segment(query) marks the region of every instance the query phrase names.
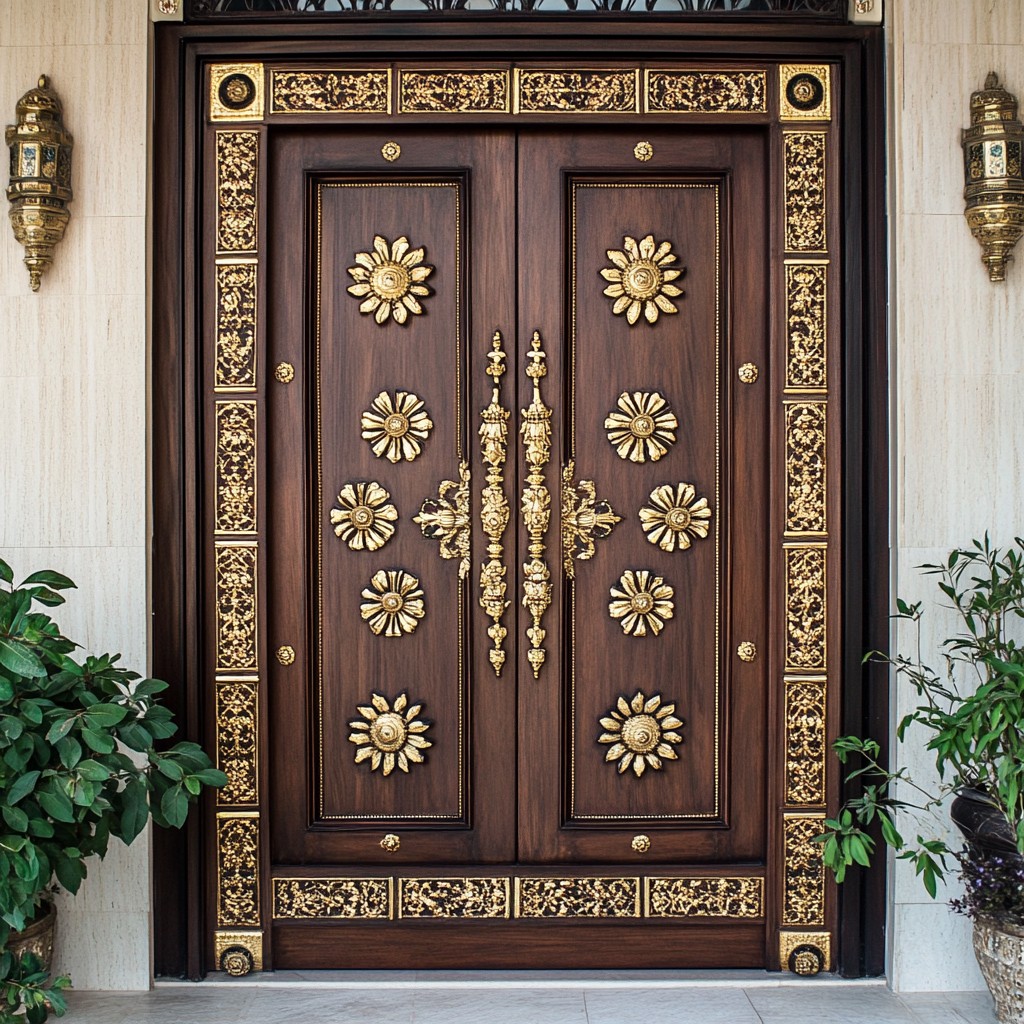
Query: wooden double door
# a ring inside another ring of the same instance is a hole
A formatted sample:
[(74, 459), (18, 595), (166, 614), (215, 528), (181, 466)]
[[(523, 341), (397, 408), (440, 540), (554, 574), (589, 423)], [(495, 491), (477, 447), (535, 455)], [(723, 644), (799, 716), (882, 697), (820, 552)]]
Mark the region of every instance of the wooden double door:
[(755, 127), (625, 130), (369, 129), (283, 131), (269, 140), (266, 214), (268, 371), (277, 375), (266, 392), (266, 628), (274, 657), (266, 674), (269, 865), (275, 966), (319, 967), (764, 965), (767, 961), (766, 888), (771, 882), (767, 645), (770, 571), (769, 406), (762, 370), (768, 365), (770, 220), (768, 136)]

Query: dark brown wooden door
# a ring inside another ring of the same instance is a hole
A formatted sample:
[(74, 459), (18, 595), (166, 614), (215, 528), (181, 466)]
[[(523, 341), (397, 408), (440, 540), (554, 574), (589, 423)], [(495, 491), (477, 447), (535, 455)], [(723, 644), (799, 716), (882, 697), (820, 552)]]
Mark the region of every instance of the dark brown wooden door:
[[(271, 649), (287, 646), (269, 675), (270, 884), (276, 966), (430, 966), (751, 965), (764, 963), (768, 728), (764, 647), (768, 604), (768, 415), (765, 391), (742, 383), (740, 364), (768, 367), (766, 134), (756, 130), (592, 131), (575, 127), (562, 131), (277, 131), (270, 140), (268, 337), (272, 364), (287, 363), (268, 399), (268, 617)], [(483, 608), (481, 572), (500, 569)], [(711, 914), (686, 913), (703, 899)]]

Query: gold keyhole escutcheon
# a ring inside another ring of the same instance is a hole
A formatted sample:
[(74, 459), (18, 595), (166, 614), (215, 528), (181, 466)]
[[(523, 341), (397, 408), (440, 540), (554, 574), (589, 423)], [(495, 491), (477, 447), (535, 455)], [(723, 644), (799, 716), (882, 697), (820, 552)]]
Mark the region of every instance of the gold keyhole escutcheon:
[(388, 853), (395, 853), (400, 849), (401, 841), (399, 836), (392, 833), (388, 833), (380, 840), (380, 847)]
[(737, 372), (739, 379), (742, 383), (750, 385), (755, 383), (759, 376), (759, 369), (757, 365), (751, 362), (746, 362), (739, 367)]
[(281, 361), (275, 368), (274, 375), (277, 381), (283, 384), (288, 384), (294, 380), (295, 372), (292, 363)]
[(750, 641), (742, 641), (737, 648), (737, 655), (741, 661), (749, 663), (755, 661), (757, 654), (757, 649), (755, 644)]
[(296, 655), (293, 647), (289, 645), (282, 645), (277, 649), (276, 654), (277, 659), (281, 665), (290, 665), (294, 663)]
[(631, 842), (631, 847), (634, 852), (638, 854), (645, 854), (651, 849), (651, 840), (646, 834), (639, 834), (634, 836)]

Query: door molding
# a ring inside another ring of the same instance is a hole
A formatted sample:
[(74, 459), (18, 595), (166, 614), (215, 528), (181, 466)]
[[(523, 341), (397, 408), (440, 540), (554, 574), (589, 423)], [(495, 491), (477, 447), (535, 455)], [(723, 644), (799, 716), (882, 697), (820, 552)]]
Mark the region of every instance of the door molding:
[[(593, 123), (594, 113), (564, 112), (564, 89), (596, 97), (611, 124), (665, 123), (663, 72), (672, 64), (691, 73), (697, 60), (713, 74), (750, 74), (756, 62), (830, 67), (844, 101), (830, 116), (834, 138), (818, 140), (826, 113), (818, 106), (812, 123), (784, 105), (784, 82), (765, 77), (763, 108), (729, 114), (761, 125), (779, 117), (777, 160), (785, 161), (787, 148), (827, 146), (832, 169), (825, 181), (843, 180), (844, 207), (831, 218), (843, 235), (825, 240), (801, 237), (806, 217), (789, 216), (786, 249), (775, 254), (777, 275), (814, 275), (828, 252), (840, 256), (844, 269), (843, 301), (829, 312), (843, 387), (829, 414), (836, 443), (826, 457), (843, 468), (843, 488), (836, 472), (825, 500), (843, 513), (842, 547), (834, 545), (827, 557), (848, 570), (834, 578), (832, 635), (844, 641), (829, 670), (845, 684), (831, 699), (844, 731), (886, 723), (885, 677), (860, 665), (861, 652), (887, 642), (888, 606), (884, 177), (881, 31), (855, 27), (736, 26), (725, 39), (718, 29), (656, 19), (578, 24), (532, 21), (528, 30), (476, 23), (406, 25), (391, 15), (386, 22), (346, 25), (347, 40), (326, 40), (303, 26), (248, 27), (227, 33), (225, 26), (158, 26), (154, 180), (153, 461), (154, 496), (153, 671), (175, 682), (173, 702), (187, 735), (215, 747), (216, 737), (202, 710), (212, 696), (201, 639), (210, 609), (203, 608), (201, 581), (215, 550), (232, 559), (251, 558), (252, 541), (221, 534), (214, 550), (202, 527), (212, 502), (201, 445), (213, 407), (201, 388), (201, 333), (211, 314), (201, 301), (211, 270), (196, 259), (198, 214), (215, 183), (204, 184), (200, 164), (208, 96), (212, 120), (230, 118), (231, 132), (257, 137), (274, 118), (316, 119), (318, 111), (286, 112), (273, 70), (266, 80), (256, 69), (260, 64), (285, 72), (358, 62), (372, 78), (357, 90), (378, 105), (374, 112), (333, 111), (334, 120), (399, 119), (440, 122), (470, 118), (477, 122)], [(201, 976), (210, 953), (202, 906), (217, 903), (218, 879), (204, 876), (204, 852), (223, 829), (244, 832), (244, 843), (255, 841), (256, 810), (239, 803), (194, 819), (184, 834), (160, 836), (154, 853), (159, 973)], [(847, 975), (881, 972), (884, 878), (877, 872), (842, 887), (836, 967)], [(472, 111), (414, 109), (431, 91), (422, 91), (422, 63), (428, 61), (447, 72), (490, 76), (495, 107)], [(776, 512), (789, 530), (779, 548), (780, 568), (794, 589), (816, 572), (825, 578), (812, 509)], [(774, 451), (792, 450), (793, 474), (808, 476), (821, 453), (795, 451), (831, 396), (820, 385), (811, 395), (794, 391), (783, 398), (778, 423), (802, 421), (809, 429), (779, 435)], [(798, 870), (789, 880), (769, 880), (790, 946), (812, 944), (797, 905), (803, 884)], [(805, 842), (819, 815), (790, 800), (775, 820), (775, 842), (792, 849)], [(270, 82), (241, 111), (221, 85), (247, 66), (252, 84)], [(797, 655), (786, 662), (790, 693), (812, 688), (822, 675)], [(553, 58), (563, 67), (589, 67), (587, 79), (557, 80), (549, 73)], [(247, 941), (239, 938), (228, 916), (217, 945)], [(790, 194), (796, 205), (816, 202), (795, 179)], [(260, 396), (226, 400), (258, 415)], [(775, 707), (771, 736), (785, 736), (782, 708)], [(267, 894), (271, 884), (263, 857), (257, 884)], [(259, 249), (243, 239), (239, 267)], [(777, 750), (770, 763), (783, 764), (785, 752)], [(466, 52), (474, 55), (473, 66), (460, 63)], [(702, 117), (689, 106), (680, 117)], [(829, 791), (838, 794), (835, 769)]]

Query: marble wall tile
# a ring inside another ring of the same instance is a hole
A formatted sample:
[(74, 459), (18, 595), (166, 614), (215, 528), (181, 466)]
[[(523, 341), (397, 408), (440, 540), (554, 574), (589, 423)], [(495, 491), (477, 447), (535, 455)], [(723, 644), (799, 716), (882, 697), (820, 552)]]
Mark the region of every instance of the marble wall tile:
[(4, 0), (2, 6), (17, 26), (17, 35), (6, 31), (0, 38), (14, 45), (106, 45), (137, 42), (145, 37), (148, 30), (148, 9), (146, 3), (135, 0), (108, 0), (104, 3), (83, 3), (79, 0), (48, 0), (44, 6), (33, 0)]
[(892, 913), (892, 929), (894, 933), (893, 961), (890, 976), (891, 985), (896, 992), (973, 991), (985, 988), (985, 984), (974, 957), (971, 942), (971, 923), (965, 918), (954, 914), (942, 903), (896, 905)]
[(980, 44), (1004, 41), (1018, 41), (1024, 38), (1024, 7), (1016, 0), (901, 0), (891, 0), (886, 5), (886, 18), (901, 29), (908, 43), (957, 43)]
[[(54, 970), (59, 973), (69, 973), (76, 988), (90, 990), (142, 991), (151, 988), (151, 916), (149, 912), (98, 911), (82, 912), (73, 902), (61, 897), (54, 955)], [(132, 1016), (135, 1021), (146, 1020), (141, 1016)]]

